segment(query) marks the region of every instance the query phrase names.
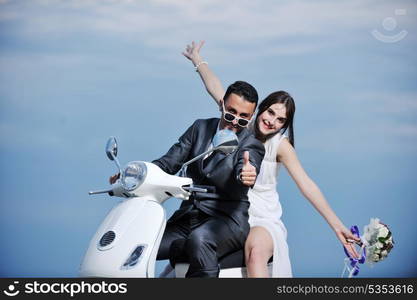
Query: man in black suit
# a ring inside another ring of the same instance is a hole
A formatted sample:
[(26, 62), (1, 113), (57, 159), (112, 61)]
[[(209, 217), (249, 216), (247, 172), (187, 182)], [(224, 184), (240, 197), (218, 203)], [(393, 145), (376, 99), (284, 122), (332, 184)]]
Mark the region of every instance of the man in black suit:
[(219, 129), (230, 129), (237, 134), (239, 141), (238, 149), (230, 155), (219, 152), (214, 152), (208, 157), (190, 164), (187, 169), (187, 176), (193, 179), (193, 184), (215, 186), (217, 194), (207, 194), (203, 200), (195, 198), (183, 202), (181, 206), (168, 221), (162, 240), (157, 259), (170, 259), (175, 262), (172, 256), (178, 248), (185, 251), (190, 265), (186, 277), (218, 277), (219, 272), (218, 259), (226, 254), (243, 248), (247, 236), (249, 232), (248, 215), (249, 202), (247, 195), (250, 182), (254, 183), (254, 178), (259, 172), (265, 150), (263, 144), (254, 137), (250, 131), (246, 128), (255, 111), (258, 99), (257, 93), (253, 86), (243, 81), (237, 81), (228, 87), (222, 105), (222, 114), (220, 119), (216, 118), (196, 121), (179, 139), (165, 155), (152, 162), (169, 174), (177, 174), (183, 163), (211, 148), (212, 138)]

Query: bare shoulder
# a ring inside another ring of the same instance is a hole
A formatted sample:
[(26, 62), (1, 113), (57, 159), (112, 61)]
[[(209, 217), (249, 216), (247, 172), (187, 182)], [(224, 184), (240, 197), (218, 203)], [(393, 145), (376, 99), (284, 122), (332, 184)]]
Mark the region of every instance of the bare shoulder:
[(282, 162), (289, 157), (295, 155), (295, 150), (294, 148), (289, 141), (288, 138), (282, 138), (282, 139), (278, 146), (277, 155), (276, 160), (277, 158), (277, 162)]

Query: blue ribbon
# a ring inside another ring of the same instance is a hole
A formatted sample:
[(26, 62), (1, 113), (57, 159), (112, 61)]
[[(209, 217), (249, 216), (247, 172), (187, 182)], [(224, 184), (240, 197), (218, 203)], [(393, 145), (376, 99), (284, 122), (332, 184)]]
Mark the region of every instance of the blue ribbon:
[[(366, 258), (366, 251), (364, 247), (360, 258), (356, 258), (351, 256), (349, 252), (347, 251), (345, 247), (343, 247), (344, 251), (348, 258), (349, 258), (351, 267), (355, 270), (353, 272), (353, 276), (354, 276), (358, 275), (359, 271), (359, 267), (358, 264), (362, 264), (365, 262)], [(359, 238), (360, 238), (359, 230), (357, 226), (355, 225), (353, 226), (351, 226), (350, 231)]]

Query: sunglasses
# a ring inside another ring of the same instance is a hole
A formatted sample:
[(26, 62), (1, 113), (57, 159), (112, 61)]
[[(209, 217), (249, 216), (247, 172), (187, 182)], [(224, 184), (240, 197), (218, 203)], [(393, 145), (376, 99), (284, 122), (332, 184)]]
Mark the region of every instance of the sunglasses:
[(224, 120), (228, 122), (233, 122), (236, 118), (237, 120), (237, 124), (241, 127), (247, 127), (250, 121), (246, 119), (238, 117), (235, 115), (226, 111), (224, 104), (224, 101), (222, 101), (223, 111), (223, 116)]

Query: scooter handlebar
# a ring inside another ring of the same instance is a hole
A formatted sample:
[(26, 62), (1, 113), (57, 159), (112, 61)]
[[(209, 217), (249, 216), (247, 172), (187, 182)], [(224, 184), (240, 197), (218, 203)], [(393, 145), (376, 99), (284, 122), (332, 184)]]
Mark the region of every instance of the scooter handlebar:
[(108, 193), (112, 192), (112, 189), (106, 189), (108, 190), (104, 190), (90, 191), (88, 193), (89, 195), (100, 194)]
[(206, 193), (208, 192), (208, 190), (204, 188), (194, 187), (183, 187), (183, 189), (191, 193), (195, 192)]
[(216, 188), (215, 186), (203, 185), (193, 185), (189, 186), (183, 186), (183, 189), (188, 191), (189, 192), (209, 193), (216, 193)]
[(89, 195), (101, 194), (105, 194), (106, 193), (111, 196), (122, 197), (127, 197), (130, 195), (127, 195), (125, 190), (120, 183), (120, 180), (118, 180), (110, 188), (103, 190), (91, 191), (90, 190)]
[(198, 185), (195, 185), (191, 186), (184, 186), (183, 189), (191, 193), (193, 198), (196, 199), (200, 200), (217, 199), (221, 199), (221, 197), (216, 191), (216, 187), (214, 186)]

